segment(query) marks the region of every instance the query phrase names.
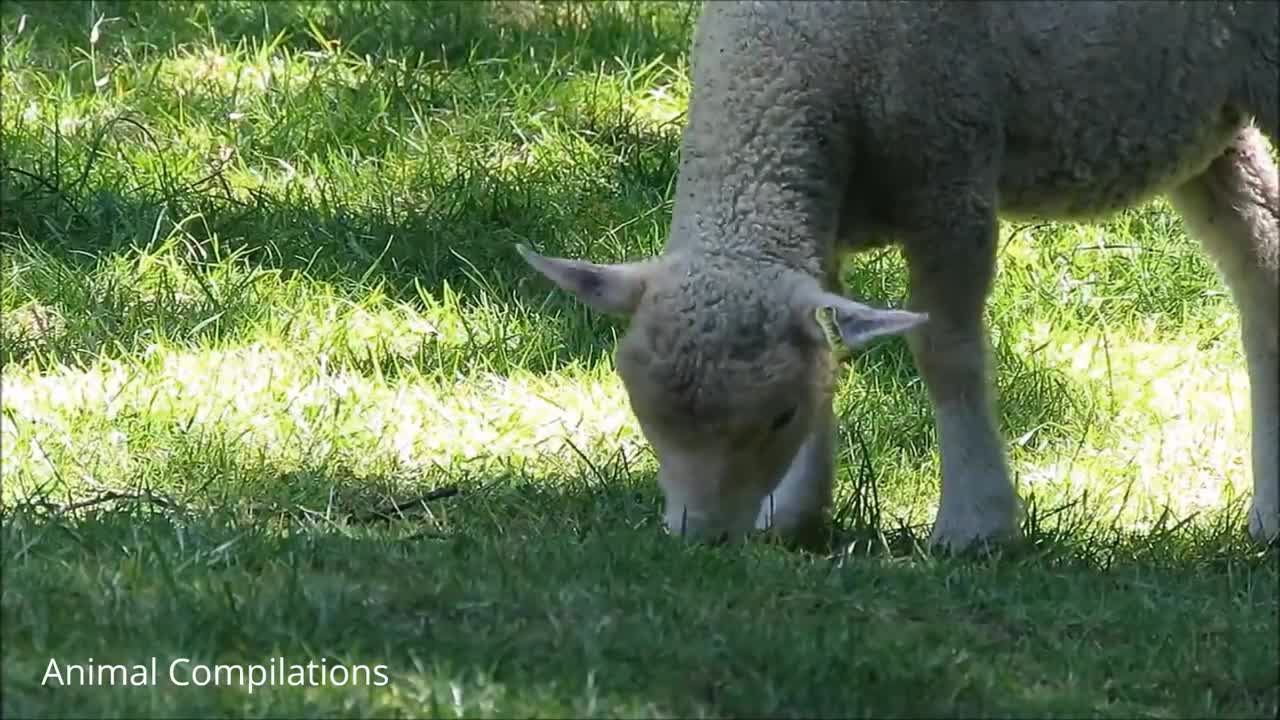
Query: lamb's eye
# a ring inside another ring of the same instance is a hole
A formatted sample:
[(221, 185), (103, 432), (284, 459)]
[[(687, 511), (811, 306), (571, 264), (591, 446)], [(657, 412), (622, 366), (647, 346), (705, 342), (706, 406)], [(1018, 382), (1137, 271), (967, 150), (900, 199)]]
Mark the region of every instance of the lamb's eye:
[(789, 423), (794, 417), (796, 413), (796, 407), (792, 407), (776, 416), (772, 422), (770, 428), (773, 433), (781, 429)]

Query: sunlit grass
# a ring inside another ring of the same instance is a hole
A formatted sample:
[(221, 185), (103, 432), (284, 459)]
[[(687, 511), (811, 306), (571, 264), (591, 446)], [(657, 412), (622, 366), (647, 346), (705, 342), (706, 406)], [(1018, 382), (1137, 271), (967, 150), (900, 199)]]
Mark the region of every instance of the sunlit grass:
[(331, 367), (325, 354), (301, 355), (284, 348), (253, 344), (225, 350), (174, 352), (158, 348), (136, 364), (107, 360), (86, 371), (5, 377), (6, 500), (13, 501), (40, 487), (60, 497), (108, 488), (129, 489), (147, 462), (163, 462), (164, 427), (180, 426), (186, 434), (219, 436), (233, 441), (236, 448), (282, 469), (324, 461), (331, 456), (361, 458), (351, 469), (363, 475), (389, 468), (405, 473), (427, 469), (484, 471), (486, 463), (534, 463), (543, 474), (563, 465), (574, 447), (593, 454), (637, 453), (640, 435), (625, 411), (625, 398), (618, 383), (594, 370), (541, 377), (522, 373), (512, 376), (475, 373), (458, 382), (432, 382), (410, 375), (384, 382), (357, 372)]
[[(146, 457), (153, 426), (179, 423), (189, 432), (235, 437), (238, 447), (284, 466), (321, 461), (330, 454), (362, 458), (366, 470), (393, 467), (405, 472), (430, 468), (453, 471), (486, 463), (534, 463), (545, 474), (577, 449), (590, 454), (644, 456), (644, 444), (617, 377), (604, 365), (546, 375), (473, 370), (460, 377), (422, 375), (414, 361), (425, 344), (437, 344), (437, 352), (466, 351), (465, 327), (475, 327), (473, 338), (489, 343), (483, 314), (420, 313), (401, 308), (329, 305), (329, 316), (292, 321), (302, 332), (225, 348), (196, 350), (151, 345), (136, 358), (99, 361), (86, 370), (5, 371), (6, 501), (12, 501), (38, 486), (62, 495), (84, 490), (82, 483), (54, 484), (57, 466), (79, 467), (100, 487), (128, 488), (137, 476), (138, 455)], [(1061, 372), (1067, 383), (1092, 388), (1092, 409), (1081, 434), (1058, 431), (1054, 439), (1021, 453), (1024, 487), (1054, 506), (1091, 491), (1096, 508), (1132, 525), (1148, 526), (1161, 515), (1217, 514), (1247, 493), (1247, 391), (1233, 331), (1225, 339), (1203, 349), (1171, 339), (1158, 344), (1123, 338), (1109, 339), (1105, 356), (1097, 337), (1058, 333), (1045, 351), (1045, 372)], [(937, 471), (930, 465), (892, 468), (894, 492), (935, 499), (934, 479), (907, 474)], [(841, 397), (842, 414), (858, 416), (856, 376)], [(899, 518), (908, 524), (926, 522), (936, 506), (931, 502)], [(383, 360), (369, 372), (359, 361), (375, 354)], [(1014, 440), (1025, 444), (1039, 427)]]
[[(7, 715), (676, 716), (1275, 715), (1277, 639), (1275, 558), (1244, 542), (1241, 513), (1249, 489), (1246, 387), (1236, 316), (1214, 269), (1161, 201), (1092, 225), (1003, 226), (999, 280), (990, 307), (1004, 425), (1021, 491), (1031, 500), (1025, 548), (988, 561), (934, 558), (919, 549), (938, 502), (938, 450), (923, 386), (901, 341), (878, 342), (857, 358), (840, 390), (839, 530), (854, 549), (833, 560), (769, 545), (689, 548), (662, 534), (654, 464), (613, 369), (611, 352), (622, 323), (587, 311), (525, 268), (513, 245), (609, 261), (654, 253), (665, 239), (687, 86), (691, 3), (7, 2), (0, 11), (0, 251), (0, 512), (3, 516), (4, 709)], [(259, 693), (160, 686), (154, 693), (39, 686), (49, 656), (80, 663), (89, 656), (119, 662), (188, 656), (219, 662), (259, 662), (271, 657), (387, 662), (395, 680), (388, 688), (288, 688)], [(844, 281), (859, 299), (900, 305), (906, 290), (901, 258), (891, 251), (850, 261)], [(382, 509), (447, 487), (457, 495)]]

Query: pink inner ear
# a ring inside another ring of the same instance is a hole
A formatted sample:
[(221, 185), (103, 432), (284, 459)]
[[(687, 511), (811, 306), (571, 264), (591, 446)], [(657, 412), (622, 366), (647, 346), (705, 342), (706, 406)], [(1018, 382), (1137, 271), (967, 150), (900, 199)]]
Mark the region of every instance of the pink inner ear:
[(517, 248), (528, 264), (564, 290), (576, 294), (595, 295), (599, 293), (602, 283), (601, 273), (602, 269), (584, 261), (544, 256), (533, 252), (523, 245), (518, 245)]
[(576, 294), (598, 298), (604, 289), (604, 276), (605, 270), (596, 267), (580, 265), (567, 265), (559, 269), (561, 278)]
[(561, 288), (598, 311), (625, 315), (633, 311), (644, 288), (644, 281), (637, 264), (602, 265), (580, 260), (540, 256), (521, 244), (516, 247), (529, 264)]

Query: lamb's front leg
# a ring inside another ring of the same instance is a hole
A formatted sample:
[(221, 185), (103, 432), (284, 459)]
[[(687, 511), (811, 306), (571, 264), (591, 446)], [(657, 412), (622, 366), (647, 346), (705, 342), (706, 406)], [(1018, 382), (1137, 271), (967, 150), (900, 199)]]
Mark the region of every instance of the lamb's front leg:
[(960, 550), (978, 541), (998, 542), (1016, 537), (1020, 530), (1019, 502), (1010, 478), (1004, 441), (998, 428), (988, 338), (982, 315), (995, 271), (997, 228), (994, 212), (976, 207), (970, 214), (954, 213), (947, 227), (913, 237), (904, 246), (909, 268), (912, 310), (927, 312), (930, 320), (908, 333), (908, 342), (930, 395), (940, 447), (942, 483), (940, 504), (930, 542), (945, 549)]
[(834, 475), (836, 422), (833, 408), (829, 400), (827, 405), (818, 411), (819, 415), (813, 431), (801, 447), (785, 475), (773, 492), (765, 498), (757, 518), (756, 528), (768, 529), (784, 539), (804, 545), (820, 545), (828, 535), (828, 512), (832, 503)]

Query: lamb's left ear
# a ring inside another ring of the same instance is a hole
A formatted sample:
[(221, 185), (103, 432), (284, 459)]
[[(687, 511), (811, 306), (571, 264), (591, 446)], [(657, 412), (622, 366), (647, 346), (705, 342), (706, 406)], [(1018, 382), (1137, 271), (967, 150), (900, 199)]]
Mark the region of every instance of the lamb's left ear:
[[(817, 338), (834, 343), (838, 340), (845, 350), (857, 348), (879, 337), (903, 333), (927, 321), (927, 314), (900, 310), (875, 308), (849, 299), (834, 293), (820, 291), (808, 295), (801, 301), (803, 314), (802, 319)], [(823, 323), (829, 325), (824, 331)]]
[(647, 276), (653, 267), (650, 263), (639, 262), (605, 265), (579, 260), (541, 256), (521, 243), (515, 247), (527, 263), (564, 290), (572, 294), (592, 308), (602, 312), (621, 315), (629, 315), (634, 311), (645, 291)]

